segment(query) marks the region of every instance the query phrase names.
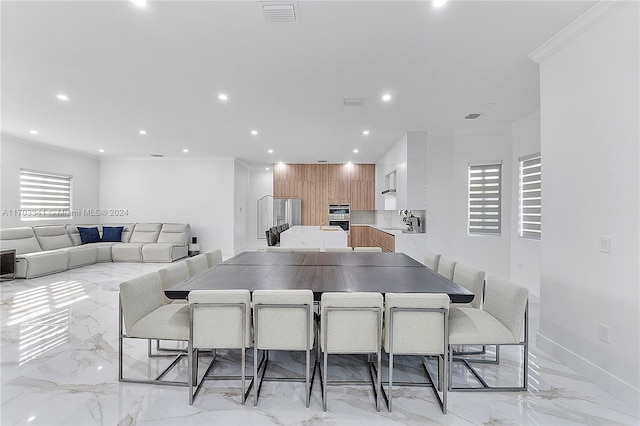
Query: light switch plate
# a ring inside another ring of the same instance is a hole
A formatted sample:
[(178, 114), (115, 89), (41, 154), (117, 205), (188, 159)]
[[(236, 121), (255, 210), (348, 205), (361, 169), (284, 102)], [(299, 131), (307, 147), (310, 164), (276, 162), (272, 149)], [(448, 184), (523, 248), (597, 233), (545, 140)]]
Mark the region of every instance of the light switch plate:
[(603, 253), (610, 253), (611, 247), (611, 237), (607, 236), (601, 236), (600, 239), (600, 251)]

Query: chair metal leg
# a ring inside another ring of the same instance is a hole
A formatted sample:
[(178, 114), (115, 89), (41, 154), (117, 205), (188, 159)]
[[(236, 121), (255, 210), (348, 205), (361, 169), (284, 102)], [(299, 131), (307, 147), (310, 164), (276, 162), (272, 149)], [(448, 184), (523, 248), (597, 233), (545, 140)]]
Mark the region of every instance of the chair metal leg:
[(327, 375), (328, 355), (325, 349), (324, 354), (324, 358), (323, 381), (322, 385), (323, 393), (323, 411), (327, 412)]
[(381, 350), (380, 346), (378, 346), (377, 357), (377, 367), (376, 390), (376, 408), (377, 412), (380, 412), (380, 404), (381, 382)]
[(310, 395), (311, 391), (310, 380), (310, 355), (311, 349), (307, 347), (306, 354), (306, 380), (305, 384), (306, 390), (306, 408), (309, 408), (310, 402)]
[(388, 411), (392, 413), (392, 400), (393, 378), (393, 373), (394, 359), (393, 352), (391, 349), (389, 353), (388, 368), (389, 379), (387, 396), (388, 402)]

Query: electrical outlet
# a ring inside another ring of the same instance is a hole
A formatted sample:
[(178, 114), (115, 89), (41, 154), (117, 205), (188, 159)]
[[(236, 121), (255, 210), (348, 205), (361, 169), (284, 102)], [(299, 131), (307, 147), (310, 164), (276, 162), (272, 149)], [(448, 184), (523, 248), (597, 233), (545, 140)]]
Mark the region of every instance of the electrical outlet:
[(603, 324), (599, 324), (599, 336), (600, 340), (604, 342), (609, 343), (609, 326), (607, 326)]
[(600, 239), (600, 251), (603, 253), (610, 253), (611, 247), (611, 237), (607, 236), (601, 236)]

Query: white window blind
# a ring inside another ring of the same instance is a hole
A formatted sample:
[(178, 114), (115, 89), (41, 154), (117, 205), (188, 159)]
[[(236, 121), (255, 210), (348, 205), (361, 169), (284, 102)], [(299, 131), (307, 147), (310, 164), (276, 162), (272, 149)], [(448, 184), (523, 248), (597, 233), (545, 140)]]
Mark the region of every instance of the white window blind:
[(541, 239), (541, 158), (540, 154), (535, 154), (530, 156), (519, 158), (520, 191), (519, 216), (519, 236), (523, 238), (536, 239)]
[(20, 200), (21, 216), (22, 220), (34, 220), (54, 218), (71, 218), (71, 186), (72, 176), (22, 169), (20, 171)]
[(468, 177), (469, 186), (468, 197), (468, 233), (471, 235), (495, 235), (499, 236), (501, 233), (501, 162), (494, 162), (496, 163), (469, 164)]

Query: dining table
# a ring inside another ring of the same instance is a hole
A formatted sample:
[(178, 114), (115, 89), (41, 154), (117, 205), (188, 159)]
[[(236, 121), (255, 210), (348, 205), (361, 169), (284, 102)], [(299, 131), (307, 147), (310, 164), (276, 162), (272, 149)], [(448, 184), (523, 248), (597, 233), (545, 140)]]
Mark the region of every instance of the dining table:
[(421, 263), (402, 253), (336, 252), (243, 252), (188, 279), (165, 289), (165, 295), (171, 299), (186, 299), (191, 290), (221, 289), (246, 289), (250, 291), (266, 289), (309, 289), (313, 291), (315, 300), (320, 300), (323, 292), (366, 292), (393, 293), (443, 293), (448, 294), (452, 303), (468, 303), (473, 299), (474, 293), (431, 270)]

